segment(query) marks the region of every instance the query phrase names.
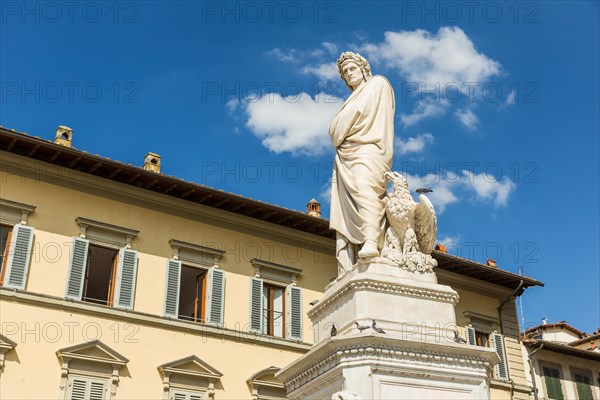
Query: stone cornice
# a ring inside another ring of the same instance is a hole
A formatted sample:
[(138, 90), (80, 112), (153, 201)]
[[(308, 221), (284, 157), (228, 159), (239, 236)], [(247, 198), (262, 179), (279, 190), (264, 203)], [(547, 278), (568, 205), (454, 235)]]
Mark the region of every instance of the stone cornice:
[(450, 303), (454, 305), (458, 304), (459, 296), (455, 293), (430, 288), (407, 285), (396, 282), (385, 282), (377, 279), (365, 278), (366, 279), (352, 280), (347, 283), (335, 293), (319, 303), (312, 309), (308, 311), (308, 315), (311, 319), (317, 314), (322, 313), (337, 302), (341, 298), (355, 291), (368, 291), (390, 293), (406, 296), (431, 299), (442, 302)]
[(499, 361), (496, 353), (491, 349), (455, 344), (430, 344), (406, 340), (401, 340), (380, 335), (354, 335), (350, 336), (335, 337), (313, 348), (310, 352), (294, 363), (293, 368), (286, 367), (277, 374), (277, 378), (283, 380), (289, 393), (299, 388), (337, 366), (346, 363), (355, 366), (361, 364), (396, 369), (401, 365), (406, 373), (408, 367), (417, 375), (421, 369), (425, 368), (429, 371), (437, 368), (440, 376), (453, 376), (448, 369), (459, 370), (472, 375), (476, 382), (476, 376), (487, 373)]

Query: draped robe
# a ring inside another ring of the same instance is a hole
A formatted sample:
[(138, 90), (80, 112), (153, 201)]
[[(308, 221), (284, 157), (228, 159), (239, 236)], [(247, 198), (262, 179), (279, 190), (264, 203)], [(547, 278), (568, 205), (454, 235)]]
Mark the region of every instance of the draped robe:
[[(395, 105), (393, 89), (384, 76), (373, 76), (351, 94), (333, 119), (329, 127), (329, 133), (336, 151), (333, 172), (331, 196), (330, 227), (338, 232), (336, 251), (339, 261), (344, 264), (340, 258), (340, 252), (352, 244), (359, 245), (368, 239), (377, 241), (381, 249), (382, 246), (385, 210), (386, 180), (384, 174), (391, 169), (393, 156), (394, 118)], [(346, 270), (351, 268), (347, 261), (342, 267)], [(351, 259), (357, 258), (355, 254)]]

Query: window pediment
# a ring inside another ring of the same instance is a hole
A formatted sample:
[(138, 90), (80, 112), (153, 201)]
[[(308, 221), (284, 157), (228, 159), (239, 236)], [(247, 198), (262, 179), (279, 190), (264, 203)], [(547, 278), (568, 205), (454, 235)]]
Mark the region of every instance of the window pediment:
[(158, 367), (159, 371), (164, 374), (182, 374), (191, 375), (208, 378), (215, 380), (219, 379), (223, 374), (208, 364), (203, 361), (198, 357), (193, 355), (187, 357), (164, 364)]
[[(215, 390), (215, 382), (218, 381), (223, 374), (195, 355), (191, 355), (159, 366), (158, 369), (163, 378), (163, 389), (164, 387), (163, 399), (169, 399), (169, 392), (173, 389), (181, 389), (184, 382), (184, 389), (205, 392), (210, 398), (214, 398)], [(187, 379), (178, 379), (176, 378), (194, 378), (193, 380)]]
[(203, 266), (211, 267), (217, 264), (221, 259), (225, 253), (225, 251), (205, 246), (185, 242), (173, 239), (169, 241), (169, 243), (173, 250), (173, 258), (180, 261)]
[[(68, 393), (68, 382), (76, 378), (69, 376), (73, 370), (79, 370), (91, 375), (95, 378), (108, 381), (109, 385), (110, 400), (115, 399), (117, 384), (119, 381), (119, 372), (121, 368), (127, 364), (129, 360), (99, 340), (95, 340), (57, 350), (56, 354), (61, 363), (61, 381), (59, 398), (65, 398)], [(99, 370), (89, 370), (91, 364), (101, 365), (105, 366)], [(70, 363), (79, 364), (77, 369)], [(100, 370), (105, 369), (105, 371)]]
[(267, 280), (283, 283), (287, 285), (296, 282), (296, 277), (303, 271), (299, 269), (255, 258), (250, 261), (255, 271), (255, 276)]
[(247, 380), (247, 384), (252, 394), (253, 399), (286, 399), (286, 391), (282, 382), (274, 376), (281, 369), (277, 367), (271, 366), (255, 373)]
[(17, 343), (5, 336), (1, 334), (0, 335), (0, 372), (2, 372), (4, 365), (4, 357), (5, 353), (11, 350), (17, 346)]
[(131, 240), (138, 235), (139, 231), (93, 220), (87, 218), (79, 217), (75, 220), (80, 229), (80, 237), (81, 237), (100, 244), (111, 244), (119, 248), (126, 247), (131, 247)]
[(60, 360), (67, 363), (74, 359), (78, 360), (96, 362), (110, 364), (114, 367), (121, 367), (130, 361), (129, 360), (97, 339), (94, 341), (88, 342), (58, 350), (56, 353)]
[(21, 224), (26, 225), (28, 216), (34, 211), (36, 207), (22, 203), (17, 202), (4, 199), (0, 199), (0, 223), (11, 225)]

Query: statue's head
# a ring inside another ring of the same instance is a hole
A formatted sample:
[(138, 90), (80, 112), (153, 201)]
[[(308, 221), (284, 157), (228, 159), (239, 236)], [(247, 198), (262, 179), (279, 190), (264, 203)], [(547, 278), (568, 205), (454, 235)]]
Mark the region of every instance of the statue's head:
[[(360, 82), (369, 80), (371, 77), (371, 69), (367, 60), (358, 53), (350, 52), (343, 52), (337, 61), (337, 66), (339, 74), (351, 91), (352, 91), (357, 87)], [(359, 78), (354, 71), (360, 72), (362, 75), (362, 81), (358, 81)]]

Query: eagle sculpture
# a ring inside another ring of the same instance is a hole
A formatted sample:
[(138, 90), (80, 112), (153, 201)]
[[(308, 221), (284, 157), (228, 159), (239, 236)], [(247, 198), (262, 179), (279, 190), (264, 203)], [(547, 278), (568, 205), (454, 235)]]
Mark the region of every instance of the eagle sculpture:
[[(386, 214), (388, 225), (385, 235), (385, 242), (382, 256), (391, 260), (410, 270), (417, 269), (421, 271), (429, 270), (429, 266), (418, 266), (418, 257), (414, 257), (415, 254), (429, 255), (435, 243), (437, 219), (433, 205), (424, 193), (419, 196), (420, 203), (415, 203), (409, 191), (407, 178), (397, 172), (389, 172), (385, 175), (391, 180), (393, 187), (393, 192), (388, 194), (386, 201)], [(436, 262), (430, 260), (430, 255), (423, 262), (431, 264)]]

